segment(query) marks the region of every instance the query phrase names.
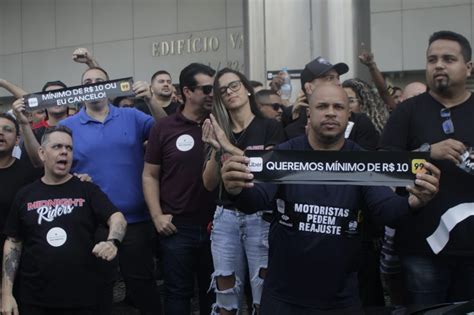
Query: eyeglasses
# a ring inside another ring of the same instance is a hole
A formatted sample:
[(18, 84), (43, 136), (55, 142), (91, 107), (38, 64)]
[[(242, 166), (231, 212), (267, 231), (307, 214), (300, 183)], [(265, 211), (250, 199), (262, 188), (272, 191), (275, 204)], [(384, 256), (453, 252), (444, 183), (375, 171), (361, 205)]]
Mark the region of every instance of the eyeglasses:
[(197, 85), (189, 88), (194, 92), (195, 89), (200, 89), (205, 95), (209, 95), (212, 91), (213, 90), (213, 86), (211, 85)]
[(280, 109), (284, 110), (283, 109), (284, 107), (285, 106), (279, 103), (273, 103), (271, 104), (260, 104), (263, 106), (270, 106), (274, 109), (272, 110), (278, 111)]
[(454, 127), (451, 117), (450, 109), (446, 108), (444, 108), (440, 110), (440, 114), (441, 116), (444, 120), (442, 123), (442, 127), (445, 134), (453, 134), (454, 132)]
[(241, 81), (239, 80), (238, 80), (230, 82), (227, 86), (221, 86), (219, 89), (220, 94), (223, 95), (226, 93), (229, 88), (232, 92), (237, 92), (241, 87)]

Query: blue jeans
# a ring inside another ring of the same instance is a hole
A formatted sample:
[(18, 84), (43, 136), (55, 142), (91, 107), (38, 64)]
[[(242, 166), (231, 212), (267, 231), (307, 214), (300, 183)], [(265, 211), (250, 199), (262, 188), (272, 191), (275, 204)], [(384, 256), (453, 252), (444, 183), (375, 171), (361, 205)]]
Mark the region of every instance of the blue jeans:
[[(248, 215), (238, 211), (226, 209), (218, 206), (214, 215), (213, 228), (211, 236), (212, 242), (212, 255), (215, 269), (211, 286), (216, 291), (216, 305), (215, 309), (222, 308), (229, 310), (233, 310), (240, 309), (240, 302), (244, 293), (243, 287), (247, 265), (249, 269), (250, 282), (253, 300), (253, 304), (259, 305), (263, 287), (263, 280), (259, 271), (268, 267), (268, 241), (269, 223), (262, 219), (262, 212), (258, 212), (253, 214)], [(221, 276), (229, 276), (235, 274), (235, 287), (227, 290), (219, 290), (216, 283), (216, 277)]]
[(191, 312), (190, 301), (194, 293), (194, 281), (196, 276), (199, 289), (199, 296), (200, 314), (209, 314), (214, 297), (214, 293), (208, 293), (207, 289), (210, 283), (211, 275), (213, 268), (210, 247), (210, 237), (205, 226), (191, 225), (176, 225), (178, 232), (170, 236), (160, 236), (161, 260), (162, 258), (165, 291), (164, 300), (164, 304), (165, 314), (182, 315), (189, 315)]
[(474, 299), (474, 257), (435, 257), (419, 255), (404, 255), (400, 257), (407, 293), (407, 301), (409, 305), (414, 305), (427, 306), (441, 303), (462, 301)]

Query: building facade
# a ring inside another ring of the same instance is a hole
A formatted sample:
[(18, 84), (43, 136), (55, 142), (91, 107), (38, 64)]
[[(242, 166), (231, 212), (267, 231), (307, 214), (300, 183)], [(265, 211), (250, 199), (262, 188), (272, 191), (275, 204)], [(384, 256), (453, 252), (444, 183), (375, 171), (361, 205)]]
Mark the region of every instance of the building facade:
[[(439, 29), (449, 29), (461, 33), (472, 40), (474, 35), (473, 27), (474, 0), (215, 0), (0, 0), (0, 76), (32, 92), (39, 91), (46, 80), (61, 80), (70, 85), (78, 85), (85, 66), (72, 61), (72, 52), (79, 47), (87, 47), (112, 78), (133, 76), (135, 80), (149, 81), (152, 74), (160, 68), (169, 71), (176, 83), (181, 69), (190, 62), (203, 62), (218, 70), (227, 66), (245, 72), (251, 79), (268, 82), (268, 73), (286, 67), (292, 70), (301, 70), (308, 61), (320, 55), (334, 62), (345, 61), (351, 68), (344, 78), (359, 77), (368, 79), (367, 73), (356, 57), (364, 49), (371, 49), (375, 54), (377, 63), (392, 84), (403, 85), (412, 80), (424, 80), (425, 52), (429, 35)], [(7, 92), (0, 89), (0, 103), (8, 105)], [(294, 91), (299, 90), (299, 81), (296, 77), (293, 81)]]

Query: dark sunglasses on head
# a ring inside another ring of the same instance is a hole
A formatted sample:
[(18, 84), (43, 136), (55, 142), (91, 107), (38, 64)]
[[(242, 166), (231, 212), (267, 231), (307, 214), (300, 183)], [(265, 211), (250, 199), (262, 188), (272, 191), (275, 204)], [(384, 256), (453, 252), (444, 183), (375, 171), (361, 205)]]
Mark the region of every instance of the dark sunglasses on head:
[(213, 90), (213, 86), (211, 85), (197, 85), (191, 88), (192, 92), (193, 91), (196, 89), (201, 89), (202, 91), (205, 95), (209, 95), (212, 91)]
[(451, 117), (450, 109), (446, 108), (444, 108), (440, 110), (440, 115), (444, 120), (442, 123), (443, 132), (446, 134), (453, 134), (454, 132), (454, 127)]

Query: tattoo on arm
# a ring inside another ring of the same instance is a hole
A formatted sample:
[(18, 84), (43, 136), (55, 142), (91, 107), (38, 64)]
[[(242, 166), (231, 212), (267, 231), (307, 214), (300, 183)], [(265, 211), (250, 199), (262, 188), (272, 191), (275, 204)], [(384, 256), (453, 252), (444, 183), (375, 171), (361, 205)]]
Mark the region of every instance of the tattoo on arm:
[(117, 239), (121, 241), (122, 241), (126, 232), (127, 223), (126, 222), (122, 214), (118, 213), (119, 214), (114, 214), (110, 217), (109, 226), (109, 239)]
[(4, 256), (3, 267), (3, 277), (7, 279), (12, 283), (13, 283), (19, 265), (22, 247), (22, 243), (20, 241), (10, 238), (7, 239), (10, 241), (10, 247), (6, 249)]

